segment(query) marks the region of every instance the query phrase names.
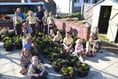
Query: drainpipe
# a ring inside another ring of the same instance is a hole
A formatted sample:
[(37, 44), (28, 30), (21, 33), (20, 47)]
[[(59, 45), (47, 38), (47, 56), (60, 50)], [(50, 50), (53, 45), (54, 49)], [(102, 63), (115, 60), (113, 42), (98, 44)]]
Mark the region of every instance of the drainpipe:
[(83, 15), (84, 11), (83, 13), (84, 9), (84, 0), (82, 0), (81, 7), (81, 19), (83, 19)]
[(73, 6), (72, 8), (72, 0), (69, 0), (69, 14), (71, 14), (72, 10)]

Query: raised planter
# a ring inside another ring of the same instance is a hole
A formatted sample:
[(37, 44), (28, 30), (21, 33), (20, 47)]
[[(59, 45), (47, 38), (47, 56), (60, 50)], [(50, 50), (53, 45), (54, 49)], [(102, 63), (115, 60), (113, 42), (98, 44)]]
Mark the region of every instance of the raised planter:
[(62, 76), (62, 79), (76, 79), (76, 77), (75, 76), (69, 77), (71, 76)]
[(56, 66), (53, 65), (53, 67), (55, 71), (55, 72), (59, 73), (61, 68), (62, 67)]
[(88, 76), (88, 74), (90, 70), (90, 67), (88, 70), (82, 71), (76, 70), (76, 73), (77, 77), (84, 77)]
[(54, 21), (57, 28), (57, 29), (62, 30), (64, 30), (66, 32), (71, 32), (73, 34), (78, 36), (79, 38), (87, 40), (89, 39), (90, 31), (90, 27), (87, 26), (83, 24), (84, 25), (80, 25), (80, 24), (69, 21), (59, 19), (55, 19)]
[(7, 51), (12, 51), (14, 49), (13, 45), (9, 46), (4, 49)]

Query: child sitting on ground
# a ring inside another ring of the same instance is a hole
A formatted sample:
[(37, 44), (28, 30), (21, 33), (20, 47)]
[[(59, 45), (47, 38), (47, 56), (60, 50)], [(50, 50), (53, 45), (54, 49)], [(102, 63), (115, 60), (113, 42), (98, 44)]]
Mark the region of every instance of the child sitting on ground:
[(92, 36), (91, 38), (90, 36), (89, 41), (87, 41), (86, 46), (86, 54), (89, 56), (94, 56), (96, 51), (96, 42)]
[(20, 71), (21, 74), (23, 74), (27, 73), (28, 69), (28, 67), (31, 63), (30, 60), (32, 56), (30, 50), (25, 48), (22, 49), (22, 54), (20, 63), (22, 68)]
[(53, 30), (51, 28), (49, 35), (51, 41), (55, 36), (55, 34)]
[(53, 38), (53, 42), (54, 42), (59, 45), (60, 45), (60, 44), (62, 41), (62, 36), (60, 32), (61, 31), (57, 31), (57, 33), (55, 37)]
[(79, 39), (76, 41), (75, 50), (73, 54), (81, 56), (84, 56), (85, 55), (83, 46), (82, 41), (83, 40)]
[(31, 62), (32, 63), (29, 68), (28, 71), (28, 75), (30, 78), (31, 79), (47, 79), (47, 77), (48, 73), (46, 72), (44, 67), (43, 64), (41, 64), (39, 59), (38, 56), (33, 56)]
[(64, 38), (63, 42), (64, 48), (66, 51), (67, 52), (69, 53), (72, 52), (73, 39), (71, 35), (69, 35), (71, 34), (67, 32)]

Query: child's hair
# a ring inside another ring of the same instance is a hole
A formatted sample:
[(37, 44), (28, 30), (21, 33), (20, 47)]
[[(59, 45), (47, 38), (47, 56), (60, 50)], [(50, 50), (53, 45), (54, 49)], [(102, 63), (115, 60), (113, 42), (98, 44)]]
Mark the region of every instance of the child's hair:
[(27, 50), (29, 53), (31, 52), (30, 49), (23, 48), (22, 51), (22, 55), (25, 56), (24, 54)]
[(24, 26), (28, 25), (28, 22), (25, 22), (21, 25)]
[(36, 58), (38, 61), (39, 57), (37, 56), (32, 56), (31, 61), (31, 63), (33, 59)]
[(76, 41), (76, 45), (79, 41), (79, 43), (82, 43), (82, 40), (81, 39), (77, 39)]

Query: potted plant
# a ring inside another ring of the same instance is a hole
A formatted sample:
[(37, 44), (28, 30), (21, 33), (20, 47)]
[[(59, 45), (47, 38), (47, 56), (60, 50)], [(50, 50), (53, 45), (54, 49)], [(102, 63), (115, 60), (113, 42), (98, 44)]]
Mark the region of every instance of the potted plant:
[(52, 62), (53, 67), (56, 72), (59, 72), (61, 68), (66, 62), (66, 60), (62, 59), (58, 59)]
[(53, 60), (58, 57), (58, 53), (53, 52), (48, 55), (49, 59), (49, 60)]
[(20, 37), (21, 36), (14, 36), (14, 44), (16, 49), (22, 49), (22, 41)]
[(70, 55), (68, 60), (67, 65), (72, 66), (74, 66), (76, 61), (79, 61), (78, 57), (73, 55)]
[(64, 79), (75, 79), (74, 73), (75, 75), (74, 68), (70, 66), (66, 66), (61, 68), (61, 72), (63, 76)]
[(86, 63), (76, 62), (75, 67), (76, 73), (78, 74), (75, 74), (79, 77), (86, 77), (88, 74), (90, 70), (90, 66)]
[(7, 39), (6, 41), (5, 39), (4, 46), (5, 50), (6, 48), (6, 51), (12, 51), (13, 49), (13, 43), (11, 39)]

